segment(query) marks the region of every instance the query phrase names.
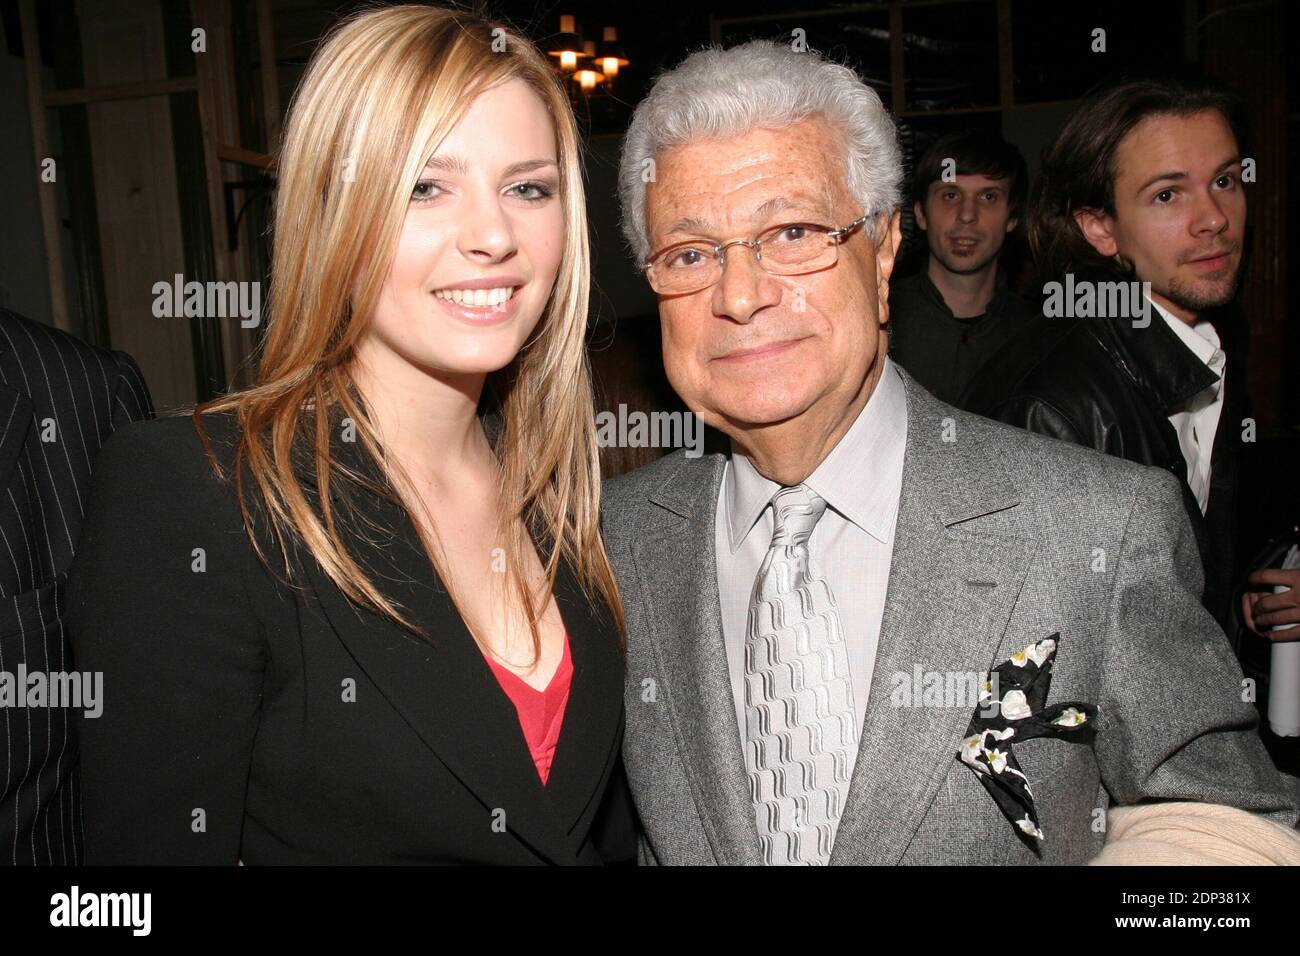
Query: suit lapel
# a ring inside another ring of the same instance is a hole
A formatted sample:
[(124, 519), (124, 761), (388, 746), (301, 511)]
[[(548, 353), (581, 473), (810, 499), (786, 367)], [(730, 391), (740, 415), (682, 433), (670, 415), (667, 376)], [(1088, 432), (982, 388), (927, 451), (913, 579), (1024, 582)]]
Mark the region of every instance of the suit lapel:
[(895, 706), (891, 698), (897, 673), (912, 679), (915, 665), (932, 672), (988, 672), (1037, 547), (1034, 540), (962, 526), (971, 519), (1015, 507), (1020, 499), (995, 457), (969, 438), (944, 442), (944, 421), (954, 411), (928, 394), (904, 373), (909, 410), (903, 481), (889, 581), (872, 683), (848, 800), (837, 831), (831, 863), (898, 864), (956, 756), (975, 707)]
[[(955, 758), (974, 708), (891, 707), (894, 672), (912, 674), (917, 663), (926, 671), (985, 672), (990, 669), (1038, 544), (1030, 538), (966, 527), (974, 519), (1015, 507), (1020, 498), (998, 461), (971, 440), (944, 441), (945, 421), (955, 411), (924, 391), (904, 372), (908, 417), (903, 483), (886, 601), (871, 690), (848, 801), (838, 829), (831, 862), (893, 864), (900, 860)], [(650, 630), (669, 689), (668, 704), (677, 744), (714, 856), (721, 864), (760, 864), (761, 856), (726, 660), (717, 587), (714, 524), (725, 458), (714, 454), (695, 464), (685, 460), (649, 497), (660, 509), (633, 548), (643, 606), (650, 607)]]
[[(623, 687), (626, 667), (613, 622), (593, 609), (592, 602), (585, 597), (568, 563), (561, 561), (554, 593), (568, 631), (573, 665), (573, 676), (562, 728), (545, 791), (566, 834), (570, 834), (600, 794), (618, 755), (623, 729)], [(537, 778), (530, 758), (528, 770)]]
[(0, 384), (0, 483), (0, 487), (7, 487), (11, 484), (19, 456), (26, 442), (33, 420), (33, 407), (29, 398), (19, 390), (7, 384)]
[[(0, 382), (0, 492), (8, 492), (0, 512), (0, 534), (15, 547), (30, 533), (41, 533), (40, 525), (24, 529), (24, 520), (31, 516), (30, 481), (21, 480), (19, 462), (32, 429), (34, 412), (31, 400), (22, 391)], [(35, 588), (50, 579), (52, 572), (45, 569), (48, 561), (46, 548), (32, 548), (36, 556), (31, 564), (8, 561), (0, 575), (0, 593), (11, 595)]]
[(715, 509), (726, 459), (721, 455), (710, 455), (697, 464), (681, 459), (674, 475), (650, 496), (663, 510), (657, 513), (658, 520), (633, 547), (644, 606), (654, 609), (647, 615), (667, 688), (667, 703), (681, 757), (716, 861), (723, 865), (761, 864), (758, 837), (735, 711), (722, 631), (714, 540)]
[[(367, 519), (390, 536), (382, 547), (356, 531), (356, 521), (340, 521), (340, 532), (346, 547), (371, 578), (431, 639), (422, 641), (373, 612), (355, 608), (309, 554), (302, 561), (325, 618), (359, 668), (432, 752), (483, 803), (485, 828), (498, 820), (540, 856), (554, 863), (577, 863), (582, 844), (572, 831), (590, 805), (613, 760), (621, 734), (622, 665), (612, 627), (592, 611), (566, 562), (562, 562), (554, 594), (569, 632), (574, 672), (570, 695), (548, 785), (543, 788), (526, 745), (516, 711), (465, 626), (428, 559), (413, 525), (400, 507), (369, 493), (357, 494)], [(347, 465), (371, 477), (380, 473), (358, 442), (334, 442), (335, 454)], [(316, 501), (316, 481), (305, 469), (298, 472), (311, 501)]]

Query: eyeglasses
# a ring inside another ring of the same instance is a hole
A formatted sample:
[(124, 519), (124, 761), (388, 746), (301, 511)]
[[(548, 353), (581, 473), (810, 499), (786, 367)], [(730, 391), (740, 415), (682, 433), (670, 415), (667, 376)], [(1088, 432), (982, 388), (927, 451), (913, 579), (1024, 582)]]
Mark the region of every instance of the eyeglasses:
[(771, 275), (796, 275), (816, 271), (836, 264), (840, 242), (862, 226), (870, 217), (865, 215), (842, 228), (835, 229), (812, 223), (789, 223), (771, 227), (753, 240), (736, 239), (720, 244), (700, 239), (673, 244), (653, 254), (643, 266), (651, 286), (658, 294), (673, 295), (692, 293), (711, 286), (721, 277), (726, 261), (726, 250), (732, 245), (743, 245), (752, 248), (759, 266)]

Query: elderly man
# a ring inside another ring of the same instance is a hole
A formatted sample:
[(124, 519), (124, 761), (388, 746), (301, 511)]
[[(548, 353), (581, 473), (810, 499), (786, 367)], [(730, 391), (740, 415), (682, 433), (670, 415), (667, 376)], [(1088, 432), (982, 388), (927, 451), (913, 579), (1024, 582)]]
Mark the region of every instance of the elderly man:
[(670, 864), (1081, 863), (1094, 859), (1121, 828), (1151, 858), (1147, 829), (1209, 831), (1198, 856), (1169, 845), (1170, 858), (1218, 861), (1283, 859), (1296, 852), (1296, 807), (1251, 729), (1256, 718), (1224, 635), (1198, 602), (1203, 572), (1173, 476), (966, 414), (931, 396), (887, 357), (888, 290), (899, 238), (900, 157), (893, 126), (878, 97), (847, 68), (767, 42), (698, 52), (661, 78), (634, 114), (620, 168), (626, 232), (660, 302), (664, 363), (671, 382), (690, 409), (731, 439), (730, 453), (688, 458), (681, 451), (605, 486), (604, 529), (626, 604), (629, 665), (625, 762), (645, 830), (641, 862)]

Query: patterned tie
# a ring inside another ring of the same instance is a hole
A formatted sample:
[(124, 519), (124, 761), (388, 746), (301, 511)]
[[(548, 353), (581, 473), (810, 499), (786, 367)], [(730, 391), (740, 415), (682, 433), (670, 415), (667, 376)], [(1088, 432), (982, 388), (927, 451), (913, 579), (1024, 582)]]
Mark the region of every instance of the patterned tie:
[(839, 616), (828, 583), (811, 570), (808, 540), (827, 503), (804, 485), (782, 489), (773, 496), (774, 536), (756, 581), (750, 604), (745, 654), (745, 755), (764, 860), (769, 865), (828, 863), (857, 752), (853, 692)]

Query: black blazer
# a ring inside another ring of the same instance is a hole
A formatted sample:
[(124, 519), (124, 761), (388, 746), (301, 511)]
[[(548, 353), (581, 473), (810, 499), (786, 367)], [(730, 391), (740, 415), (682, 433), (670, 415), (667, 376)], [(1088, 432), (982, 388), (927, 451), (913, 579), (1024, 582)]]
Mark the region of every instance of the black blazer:
[[(422, 643), (375, 613), (354, 608), (303, 548), (291, 556), (303, 575), (292, 590), (277, 582), (258, 561), (245, 534), (233, 488), (216, 481), (189, 418), (171, 418), (127, 428), (105, 446), (69, 590), (70, 629), (79, 664), (104, 672), (104, 715), (81, 721), (87, 863), (411, 863), (600, 864), (592, 827), (620, 758), (624, 664), (614, 626), (582, 595), (568, 567), (562, 569), (555, 595), (570, 635), (574, 671), (570, 698), (547, 786), (540, 784), (514, 709), (433, 573), (409, 519), (375, 494), (351, 494), (379, 530), (347, 526), (343, 540), (374, 581), (432, 636)], [(229, 472), (237, 427), (229, 413), (205, 417), (214, 449)], [(335, 428), (334, 452), (350, 467), (377, 476), (378, 467), (357, 442), (342, 442)], [(314, 503), (317, 489), (307, 470), (298, 472)], [(283, 573), (269, 538), (268, 556)]]
[[(62, 620), (66, 583), (100, 445), (118, 426), (154, 415), (140, 368), (126, 353), (94, 348), (63, 332), (0, 308), (0, 670), (16, 682), (20, 669), (49, 675), (74, 670)], [(69, 865), (80, 862), (82, 844), (80, 794), (76, 770), (76, 741), (67, 708), (3, 706), (5, 744), (0, 751), (0, 864)]]

